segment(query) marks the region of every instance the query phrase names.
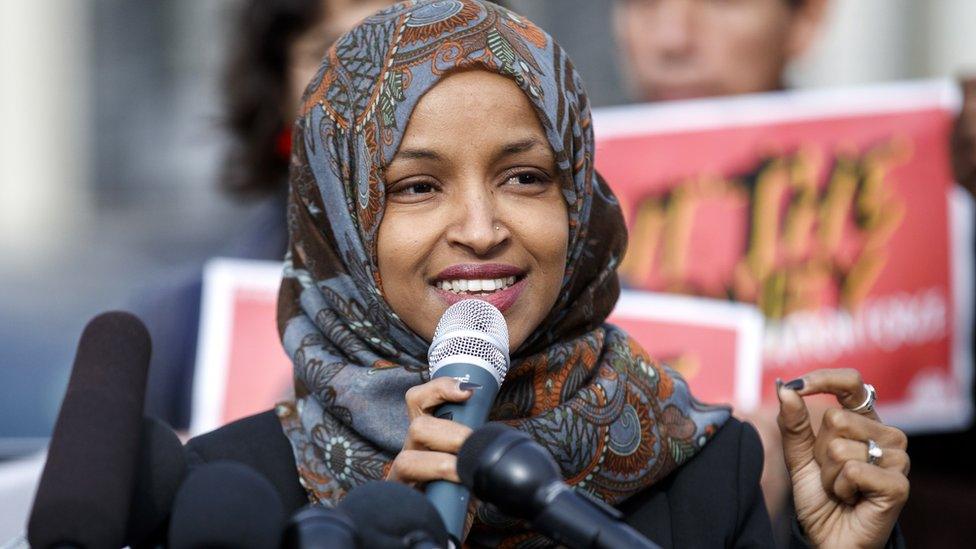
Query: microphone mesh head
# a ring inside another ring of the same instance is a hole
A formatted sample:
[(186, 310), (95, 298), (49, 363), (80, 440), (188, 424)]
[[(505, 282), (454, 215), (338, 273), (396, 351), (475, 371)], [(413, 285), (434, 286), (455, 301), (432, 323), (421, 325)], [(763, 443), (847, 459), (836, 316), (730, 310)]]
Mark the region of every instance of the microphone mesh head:
[(451, 305), (441, 318), (436, 328), (428, 356), (431, 373), (441, 366), (452, 363), (456, 357), (473, 357), (483, 360), (491, 367), (499, 383), (503, 381), (509, 366), (509, 341), (506, 321), (498, 309), (486, 301), (474, 299), (466, 299)]

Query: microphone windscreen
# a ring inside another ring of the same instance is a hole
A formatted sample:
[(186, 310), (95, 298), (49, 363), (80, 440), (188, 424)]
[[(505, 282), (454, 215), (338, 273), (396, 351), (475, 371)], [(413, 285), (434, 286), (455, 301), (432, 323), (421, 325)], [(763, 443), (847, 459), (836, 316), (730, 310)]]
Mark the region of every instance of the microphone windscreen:
[(474, 477), (486, 457), (485, 452), (490, 446), (502, 437), (516, 436), (522, 434), (513, 428), (501, 423), (488, 423), (474, 431), (464, 442), (457, 455), (457, 473), (463, 484), (471, 489), (474, 485)]
[(276, 490), (266, 478), (248, 466), (232, 461), (218, 461), (199, 466), (191, 471), (177, 493), (173, 507), (168, 536), (169, 546), (175, 549), (187, 549), (205, 547), (219, 547), (247, 549), (260, 549), (279, 546), (284, 528), (285, 520), (284, 507)]
[(145, 417), (142, 424), (141, 445), (135, 468), (135, 485), (132, 495), (125, 543), (130, 546), (144, 545), (163, 533), (162, 528), (170, 514), (175, 496), (185, 475), (187, 465), (183, 446), (177, 435), (168, 425), (153, 417)]
[(309, 504), (292, 515), (286, 527), (281, 545), (281, 549), (355, 549), (358, 545), (355, 525), (345, 513), (335, 508), (329, 508), (319, 504)]
[(431, 539), (440, 547), (448, 547), (448, 533), (438, 512), (423, 494), (403, 484), (387, 481), (371, 481), (354, 489), (339, 503), (339, 509), (347, 514), (356, 526), (360, 541), (360, 546), (379, 549), (403, 549), (409, 546), (405, 539), (417, 537), (418, 533)]
[(109, 311), (92, 319), (82, 333), (68, 385), (49, 445), (47, 459), (39, 484), (28, 523), (28, 539), (32, 547), (48, 547), (61, 543), (92, 547), (120, 547), (124, 540), (139, 440), (147, 373), (151, 349), (149, 334), (140, 320), (130, 313)]

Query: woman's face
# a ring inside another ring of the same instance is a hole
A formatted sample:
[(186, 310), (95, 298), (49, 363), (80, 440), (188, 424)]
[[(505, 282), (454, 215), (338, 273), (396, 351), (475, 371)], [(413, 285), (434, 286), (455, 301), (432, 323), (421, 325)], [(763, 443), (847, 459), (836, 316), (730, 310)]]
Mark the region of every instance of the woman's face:
[(568, 215), (552, 150), (528, 98), (509, 78), (483, 71), (466, 71), (446, 77), (423, 96), (414, 109), (396, 155), (384, 172), (387, 202), (379, 230), (377, 248), (380, 275), (386, 301), (411, 329), (429, 341), (439, 320), (449, 305), (464, 298), (484, 299), (500, 309), (508, 322), (511, 351), (515, 351), (547, 315), (558, 297), (564, 272), (568, 245)]

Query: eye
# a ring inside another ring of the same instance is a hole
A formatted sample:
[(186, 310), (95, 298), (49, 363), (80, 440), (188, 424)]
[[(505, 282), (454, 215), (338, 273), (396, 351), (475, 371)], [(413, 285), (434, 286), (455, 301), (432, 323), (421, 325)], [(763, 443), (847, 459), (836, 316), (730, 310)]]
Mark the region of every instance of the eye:
[(424, 182), (417, 182), (408, 184), (397, 190), (394, 192), (406, 194), (425, 194), (433, 192), (434, 188), (432, 184)]
[(520, 171), (508, 175), (505, 182), (508, 183), (519, 186), (542, 185), (546, 184), (550, 182), (550, 178), (544, 174), (534, 171)]
[(387, 194), (392, 201), (410, 203), (424, 201), (433, 196), (438, 190), (438, 186), (434, 181), (417, 180), (411, 181), (402, 181), (393, 185), (388, 191)]

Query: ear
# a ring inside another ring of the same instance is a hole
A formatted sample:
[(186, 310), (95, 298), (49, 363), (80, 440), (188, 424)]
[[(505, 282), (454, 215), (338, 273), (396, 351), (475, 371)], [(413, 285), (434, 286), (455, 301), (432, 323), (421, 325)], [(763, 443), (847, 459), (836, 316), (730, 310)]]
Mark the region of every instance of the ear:
[(790, 34), (788, 38), (786, 52), (788, 60), (792, 61), (806, 53), (821, 31), (829, 4), (831, 0), (800, 0), (799, 5), (793, 8), (792, 19), (790, 25)]

